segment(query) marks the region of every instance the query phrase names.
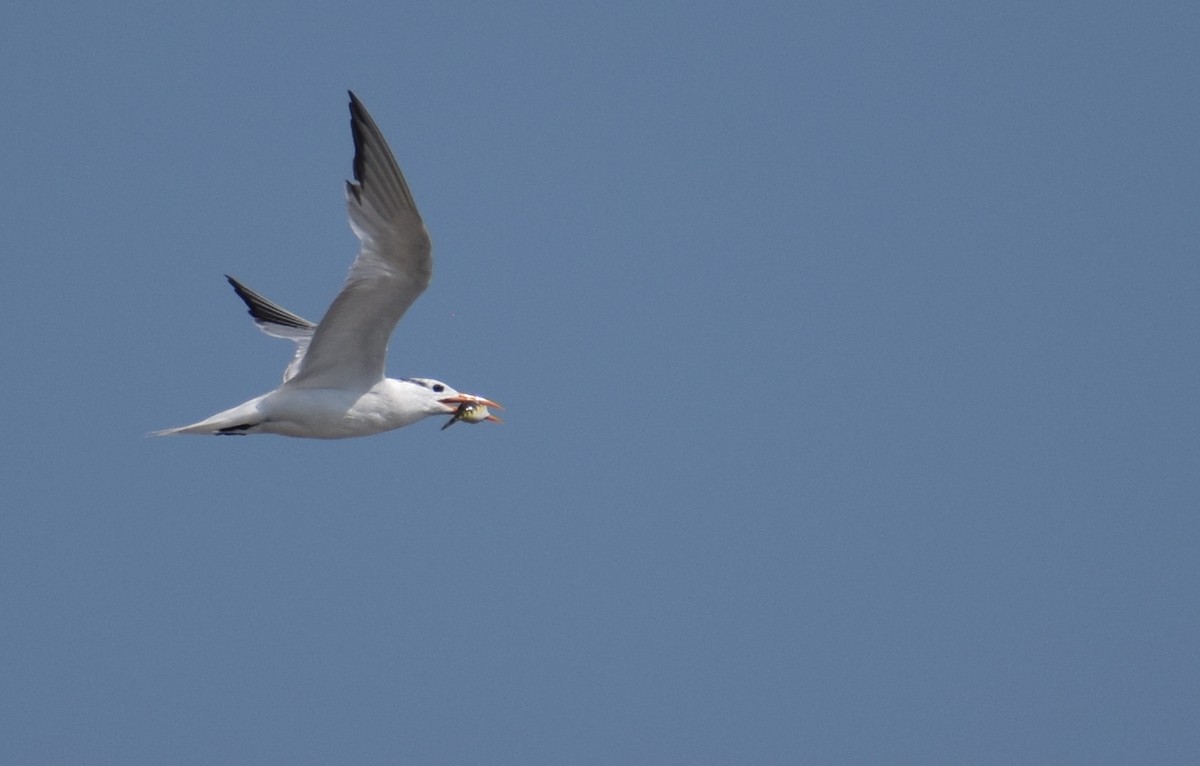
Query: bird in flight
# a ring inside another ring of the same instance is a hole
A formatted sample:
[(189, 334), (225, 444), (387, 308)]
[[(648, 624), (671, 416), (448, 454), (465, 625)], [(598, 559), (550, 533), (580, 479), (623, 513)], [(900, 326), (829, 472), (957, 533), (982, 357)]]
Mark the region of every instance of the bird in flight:
[(407, 184), (381, 132), (357, 96), (350, 91), (351, 126), (355, 150), (352, 181), (345, 183), (350, 225), (362, 244), (344, 284), (320, 323), (312, 323), (253, 292), (231, 277), (227, 278), (263, 332), (296, 342), (296, 354), (284, 373), (283, 383), (272, 391), (193, 424), (159, 431), (154, 435), (200, 434), (219, 435), (275, 434), (304, 438), (335, 439), (370, 435), (404, 427), (430, 416), (451, 415), (443, 430), (456, 422), (500, 421), (488, 408), (501, 406), (483, 397), (458, 392), (444, 383), (428, 378), (387, 378), (384, 371), (388, 341), (399, 319), (430, 283), (432, 272), (431, 242)]

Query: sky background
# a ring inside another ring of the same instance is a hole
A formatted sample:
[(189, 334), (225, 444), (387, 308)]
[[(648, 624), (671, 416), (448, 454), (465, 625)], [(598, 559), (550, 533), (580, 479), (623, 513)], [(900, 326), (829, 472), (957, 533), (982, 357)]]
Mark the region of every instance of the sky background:
[[(732, 764), (1191, 764), (1200, 761), (1200, 422), (1197, 405), (1200, 271), (1200, 6), (1193, 3), (801, 3), (771, 3), (109, 3), (12, 3), (0, 28), (0, 279), (3, 362), (0, 507), (0, 762), (7, 764)], [(389, 139), (435, 240), (435, 281), (402, 321), (391, 345), (390, 373), (434, 377), (506, 404), (506, 423), (439, 430), (440, 420), (356, 441), (144, 437), (151, 430), (193, 422), (274, 387), (292, 349), (257, 332), (222, 273), (315, 321), (335, 294), (358, 247), (346, 223), (342, 182), (352, 169), (345, 89), (357, 91)]]

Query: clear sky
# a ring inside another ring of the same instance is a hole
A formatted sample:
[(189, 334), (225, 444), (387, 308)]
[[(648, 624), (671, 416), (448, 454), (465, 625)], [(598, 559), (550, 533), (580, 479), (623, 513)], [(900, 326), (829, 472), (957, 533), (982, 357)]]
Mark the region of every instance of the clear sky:
[[(0, 24), (0, 201), (3, 455), (0, 500), (0, 764), (773, 764), (1200, 763), (1200, 419), (1197, 404), (1200, 328), (1200, 5), (1193, 3), (801, 3), (771, 3), (18, 3)], [(303, 316), (319, 319), (356, 251), (341, 195), (352, 157), (345, 89), (357, 91), (391, 142), (435, 241), (436, 277), (392, 340), (390, 373), (432, 377), (505, 403), (507, 423), (438, 430), (440, 419), (376, 437), (334, 443), (269, 437), (146, 439), (147, 431), (194, 421), (274, 387), (291, 348), (258, 333), (221, 275), (228, 273)]]

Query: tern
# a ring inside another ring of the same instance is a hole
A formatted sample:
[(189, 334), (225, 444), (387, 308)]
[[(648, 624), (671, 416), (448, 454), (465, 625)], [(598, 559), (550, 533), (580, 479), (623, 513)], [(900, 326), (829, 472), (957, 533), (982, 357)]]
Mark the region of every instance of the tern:
[(501, 406), (483, 397), (462, 393), (435, 379), (414, 377), (398, 379), (385, 377), (387, 343), (399, 319), (428, 286), (432, 275), (431, 240), (400, 169), (379, 128), (352, 90), (349, 106), (354, 147), (353, 180), (345, 183), (350, 226), (362, 244), (343, 286), (320, 322), (315, 324), (266, 299), (226, 276), (260, 328), (267, 334), (296, 342), (296, 354), (284, 373), (282, 384), (273, 390), (194, 424), (154, 432), (158, 435), (196, 434), (217, 435), (275, 434), (303, 438), (334, 439), (371, 435), (403, 427), (431, 416), (451, 415), (446, 427), (462, 419), (468, 422), (500, 421), (486, 409)]

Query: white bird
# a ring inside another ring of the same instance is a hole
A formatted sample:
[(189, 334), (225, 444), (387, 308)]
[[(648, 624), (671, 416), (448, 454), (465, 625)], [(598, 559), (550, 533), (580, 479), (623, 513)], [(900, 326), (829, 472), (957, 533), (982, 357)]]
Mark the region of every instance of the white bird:
[(264, 333), (293, 340), (298, 346), (278, 388), (192, 425), (158, 431), (155, 435), (198, 434), (231, 435), (269, 433), (295, 437), (332, 439), (370, 435), (406, 426), (430, 416), (452, 415), (448, 425), (463, 419), (468, 422), (499, 421), (485, 408), (501, 406), (487, 399), (459, 392), (441, 382), (426, 378), (387, 379), (384, 372), (387, 342), (401, 316), (429, 284), (432, 273), (431, 242), (407, 184), (379, 128), (352, 91), (350, 95), (351, 126), (355, 148), (354, 181), (345, 183), (351, 228), (362, 244), (341, 290), (318, 325), (312, 323), (271, 302), (227, 277)]

